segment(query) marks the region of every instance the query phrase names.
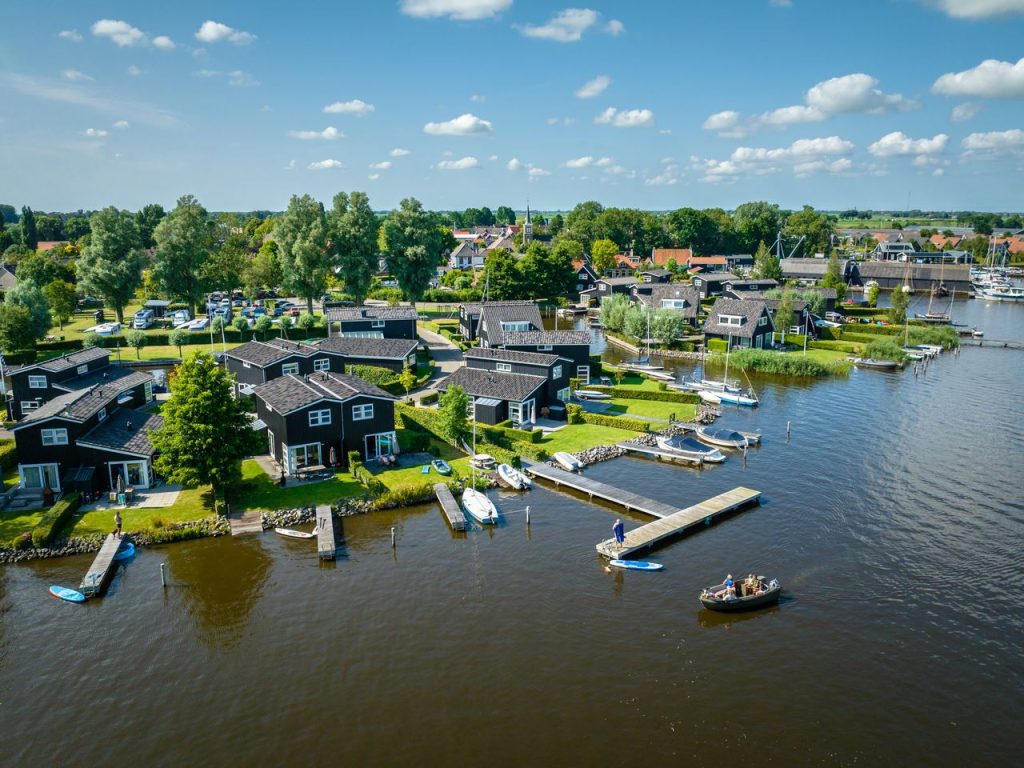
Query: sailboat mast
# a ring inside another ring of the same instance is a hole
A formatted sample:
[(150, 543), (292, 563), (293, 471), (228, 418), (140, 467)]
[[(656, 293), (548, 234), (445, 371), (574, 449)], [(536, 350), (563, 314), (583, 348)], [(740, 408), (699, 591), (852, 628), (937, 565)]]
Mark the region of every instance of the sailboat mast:
[(731, 348), (731, 331), (727, 337), (727, 345), (725, 365), (725, 371), (723, 379), (723, 383), (724, 387), (728, 387), (728, 379), (729, 357), (730, 352)]

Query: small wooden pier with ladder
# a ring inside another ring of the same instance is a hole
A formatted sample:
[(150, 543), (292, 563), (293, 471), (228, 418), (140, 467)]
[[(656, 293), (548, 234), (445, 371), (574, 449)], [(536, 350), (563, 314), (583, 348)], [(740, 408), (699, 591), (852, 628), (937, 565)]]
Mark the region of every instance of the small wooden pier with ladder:
[(451, 527), (456, 531), (462, 531), (466, 530), (466, 519), (463, 510), (454, 497), (451, 491), (445, 483), (438, 483), (434, 485), (434, 492)]
[(626, 533), (623, 546), (619, 547), (613, 538), (603, 541), (597, 545), (597, 551), (605, 557), (623, 559), (638, 551), (651, 548), (664, 540), (684, 533), (698, 526), (708, 525), (717, 518), (759, 501), (762, 492), (743, 487), (738, 487), (707, 500), (665, 516), (657, 515), (659, 519), (634, 529)]
[(336, 556), (336, 544), (332, 513), (329, 505), (317, 505), (316, 510), (316, 529), (318, 545), (318, 555), (320, 560), (334, 560)]
[(114, 569), (114, 558), (120, 547), (122, 539), (116, 537), (112, 534), (108, 534), (88, 571), (82, 581), (79, 589), (87, 598), (101, 595), (105, 588)]

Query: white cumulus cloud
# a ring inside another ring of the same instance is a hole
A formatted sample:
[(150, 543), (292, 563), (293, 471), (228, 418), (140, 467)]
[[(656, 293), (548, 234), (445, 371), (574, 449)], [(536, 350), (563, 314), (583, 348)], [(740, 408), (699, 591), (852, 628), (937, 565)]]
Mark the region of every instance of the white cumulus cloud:
[(83, 131), (83, 135), (88, 137), (95, 138), (100, 138), (105, 137), (109, 135), (108, 131), (101, 129), (89, 128)]
[(551, 176), (551, 172), (539, 167), (531, 167), (528, 171), (528, 176), (532, 178)]
[(344, 134), (331, 125), (321, 131), (311, 130), (293, 130), (288, 132), (288, 136), (298, 139), (305, 140), (334, 140), (344, 138)]
[(141, 30), (122, 20), (101, 19), (92, 25), (91, 31), (94, 36), (107, 38), (120, 47), (130, 47), (147, 43), (147, 37)]
[(392, 163), (389, 161), (380, 161), (369, 165), (370, 169), (381, 170), (386, 170), (392, 167)]
[(456, 160), (444, 160), (438, 163), (438, 168), (442, 170), (464, 170), (474, 168), (478, 166), (479, 162), (477, 158), (472, 156), (467, 156)]
[(586, 99), (596, 97), (605, 91), (611, 83), (611, 78), (605, 75), (600, 75), (589, 81), (584, 84), (573, 93), (578, 99)]
[(377, 180), (381, 177), (379, 173), (370, 173), (372, 174), (368, 174), (367, 178), (370, 180)]
[(314, 161), (307, 166), (309, 170), (342, 169), (344, 166), (342, 162), (335, 159), (327, 159), (319, 161)]
[(139, 76), (143, 74), (143, 70), (135, 65), (129, 65), (127, 69), (127, 74), (134, 77)]
[(427, 122), (423, 128), (424, 132), (433, 135), (474, 135), (489, 134), (493, 132), (493, 126), (491, 122), (480, 118), (470, 113), (466, 113), (450, 120), (443, 122)]
[(117, 120), (113, 125), (114, 128), (119, 129), (127, 129), (130, 127), (130, 123), (125, 120)]
[(868, 147), (868, 152), (877, 157), (884, 157), (914, 155), (928, 155), (943, 151), (947, 145), (949, 137), (943, 133), (938, 134), (931, 138), (913, 139), (900, 131), (887, 134)]
[(83, 40), (83, 36), (75, 29), (71, 29), (69, 30), (64, 30), (58, 33), (58, 37), (73, 42), (80, 42)]
[(454, 20), (477, 20), (491, 17), (513, 5), (513, 0), (401, 0), (400, 6), (401, 12), (407, 15), (420, 18), (448, 17)]
[(954, 107), (951, 112), (951, 120), (955, 122), (963, 122), (969, 120), (979, 113), (982, 109), (982, 105), (970, 102), (965, 102)]
[(595, 25), (599, 19), (599, 12), (589, 9), (568, 8), (559, 12), (546, 23), (542, 25), (525, 25), (520, 28), (521, 33), (528, 37), (559, 42), (574, 42), (579, 41), (584, 33)]
[(839, 162), (855, 148), (851, 142), (836, 136), (797, 140), (787, 147), (771, 148), (737, 147), (727, 160), (705, 159), (691, 156), (691, 167), (701, 175), (700, 180), (707, 183), (730, 183), (744, 177), (775, 174), (788, 167), (799, 176), (815, 172), (841, 173), (852, 168), (852, 162)]
[(506, 164), (507, 170), (515, 172), (523, 168), (524, 166), (518, 158), (512, 157)]
[(389, 153), (391, 157), (402, 157), (410, 154), (409, 150), (402, 148), (394, 148)]
[(360, 117), (371, 113), (375, 111), (375, 106), (358, 99), (343, 102), (339, 101), (328, 105), (323, 108), (323, 113), (336, 114), (353, 114)]
[(73, 82), (83, 82), (94, 81), (94, 78), (78, 70), (72, 69), (66, 69), (61, 72), (61, 77), (66, 80)]
[(975, 67), (961, 72), (947, 73), (938, 78), (931, 88), (934, 93), (950, 96), (970, 96), (997, 99), (1017, 99), (1024, 98), (1024, 57), (1014, 63), (992, 59), (985, 60)]
[(935, 4), (952, 18), (979, 19), (1018, 13), (1024, 13), (1024, 0), (935, 0)]
[(620, 110), (610, 107), (595, 118), (595, 124), (607, 124), (617, 127), (629, 128), (634, 127), (646, 127), (654, 124), (654, 113), (648, 109)]
[(617, 36), (621, 34), (625, 31), (625, 26), (620, 20), (612, 19), (605, 26), (605, 32), (613, 36)]
[(237, 30), (225, 24), (207, 19), (195, 34), (196, 39), (205, 43), (213, 43), (227, 41), (239, 45), (245, 45), (257, 38), (250, 33)]
[(162, 50), (172, 50), (177, 46), (170, 37), (165, 35), (160, 35), (155, 37), (154, 37), (152, 42), (155, 47)]
[(1014, 151), (1024, 151), (1024, 130), (1018, 129), (1012, 129), (1003, 131), (981, 132), (973, 133), (964, 138), (961, 143), (962, 148), (970, 152), (1004, 153)]

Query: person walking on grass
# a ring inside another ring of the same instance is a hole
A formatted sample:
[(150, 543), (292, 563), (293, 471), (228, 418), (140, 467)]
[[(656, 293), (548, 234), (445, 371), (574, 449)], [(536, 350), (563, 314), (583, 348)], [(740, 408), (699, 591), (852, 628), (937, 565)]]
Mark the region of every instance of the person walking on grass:
[(620, 518), (616, 520), (613, 526), (613, 533), (616, 543), (617, 549), (623, 549), (625, 537), (624, 526)]
[(115, 510), (114, 523), (115, 526), (114, 533), (115, 538), (119, 539), (121, 538), (122, 520), (119, 510)]

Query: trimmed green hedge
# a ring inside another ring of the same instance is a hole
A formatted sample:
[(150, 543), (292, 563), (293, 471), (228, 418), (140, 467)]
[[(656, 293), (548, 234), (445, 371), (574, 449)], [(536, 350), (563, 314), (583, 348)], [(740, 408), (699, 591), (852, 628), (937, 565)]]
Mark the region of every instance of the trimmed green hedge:
[(904, 330), (901, 326), (887, 325), (886, 326), (871, 324), (858, 323), (856, 324), (844, 324), (841, 329), (844, 339), (848, 333), (880, 335), (896, 335)]
[(644, 390), (613, 386), (591, 385), (586, 389), (606, 393), (616, 398), (693, 404), (701, 402), (698, 394), (669, 391)]
[(18, 464), (18, 459), (16, 449), (16, 442), (12, 439), (0, 440), (0, 469), (8, 470), (14, 467)]
[(581, 409), (582, 423), (586, 423), (617, 428), (631, 431), (646, 432), (650, 431), (651, 423), (643, 420), (622, 417), (610, 416), (587, 412)]
[(818, 329), (817, 330), (819, 335), (822, 340), (829, 341), (836, 341), (842, 339), (842, 328), (828, 327), (823, 327)]
[(421, 404), (431, 404), (437, 402), (439, 399), (439, 394), (436, 390), (429, 392), (425, 393), (420, 399)]
[(706, 345), (708, 349), (713, 352), (725, 353), (729, 343), (725, 340), (713, 338), (707, 340)]
[(808, 348), (815, 349), (820, 349), (851, 353), (855, 353), (859, 351), (859, 344), (854, 341), (812, 341), (808, 343)]
[(42, 548), (49, 545), (70, 520), (73, 514), (78, 510), (80, 503), (80, 497), (78, 493), (71, 493), (66, 495), (43, 514), (42, 518), (32, 531), (32, 543), (35, 548)]

